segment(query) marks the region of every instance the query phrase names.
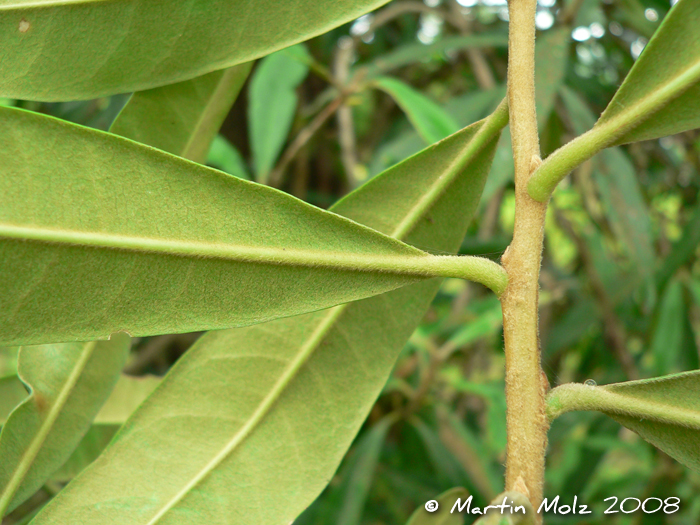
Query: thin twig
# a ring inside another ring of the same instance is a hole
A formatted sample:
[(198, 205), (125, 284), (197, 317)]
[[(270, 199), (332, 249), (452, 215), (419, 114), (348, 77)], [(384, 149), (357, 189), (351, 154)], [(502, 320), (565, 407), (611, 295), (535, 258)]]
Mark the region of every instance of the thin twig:
[[(352, 109), (347, 103), (343, 103), (336, 113), (338, 127), (339, 141), (341, 152), (341, 159), (347, 179), (352, 187), (356, 186), (357, 181), (355, 175), (357, 161), (356, 146), (356, 142)], [(335, 80), (342, 87), (340, 88), (346, 91), (350, 76), (350, 68), (354, 52), (354, 47), (351, 38), (347, 37), (339, 40), (333, 68)]]

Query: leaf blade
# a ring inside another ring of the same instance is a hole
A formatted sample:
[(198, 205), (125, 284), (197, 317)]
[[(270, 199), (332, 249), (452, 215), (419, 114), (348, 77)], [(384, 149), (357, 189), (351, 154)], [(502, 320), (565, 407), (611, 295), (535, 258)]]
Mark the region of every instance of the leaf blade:
[[(278, 191), (244, 181), (118, 137), (12, 108), (0, 108), (0, 124), (15, 140), (0, 155), (7, 174), (0, 180), (0, 191), (9, 196), (0, 206), (0, 291), (4, 307), (0, 314), (0, 345), (100, 339), (122, 329), (133, 335), (152, 335), (239, 326), (315, 310), (383, 292), (436, 275), (428, 266), (470, 266), (466, 257), (433, 257), (352, 221), (314, 207)], [(471, 258), (484, 268), (496, 270), (499, 280), (505, 275), (497, 265), (484, 259)], [(79, 156), (65, 156), (74, 149), (84, 152)], [(169, 206), (158, 206), (163, 198)]]
[(375, 86), (390, 95), (401, 108), (426, 143), (431, 144), (440, 140), (455, 132), (459, 128), (450, 116), (441, 107), (421, 93), (399, 80), (391, 77), (379, 77), (372, 82)]
[(571, 410), (593, 410), (605, 413), (655, 446), (697, 472), (700, 467), (700, 372), (696, 370), (655, 378), (619, 383), (597, 387), (573, 383), (563, 385), (552, 390), (547, 398), (547, 411), (551, 420)]
[[(32, 391), (29, 397), (10, 414), (0, 433), (0, 455), (3, 459), (0, 469), (0, 515), (5, 515), (35, 492), (70, 455), (90, 426), (92, 419), (108, 396), (124, 365), (130, 345), (130, 338), (124, 334), (116, 334), (107, 342), (26, 347), (21, 350), (19, 373), (22, 380)], [(47, 360), (51, 360), (54, 366), (49, 368), (45, 366)]]
[(199, 163), (205, 162), (212, 142), (250, 72), (253, 63), (246, 63), (228, 69), (215, 72), (183, 82), (134, 93), (110, 128), (110, 132)]
[(258, 182), (266, 184), (271, 170), (272, 170), (291, 128), (298, 101), (296, 89), (304, 80), (310, 70), (305, 61), (308, 57), (308, 52), (304, 46), (300, 44), (291, 48), (280, 51), (262, 59), (259, 63), (251, 79), (249, 91), (249, 134), (255, 170), (255, 178)]
[[(0, 93), (7, 98), (52, 101), (96, 98), (101, 96), (147, 89), (183, 81), (255, 59), (325, 32), (385, 4), (387, 0), (356, 0), (340, 3), (327, 1), (315, 2), (299, 0), (282, 4), (273, 0), (246, 1), (242, 0), (197, 0), (187, 3), (171, 0), (144, 3), (131, 0), (108, 2), (50, 0), (39, 2), (22, 1), (0, 4), (0, 49), (4, 50), (0, 79)], [(74, 31), (74, 27), (86, 27), (85, 31)]]
[[(239, 439), (242, 426), (212, 423), (197, 437), (184, 438), (180, 444), (168, 441), (157, 448), (164, 461), (192, 439), (199, 441), (197, 467), (174, 463), (160, 498), (169, 501), (191, 483), (200, 467), (219, 457), (223, 467), (202, 480), (198, 488), (184, 495), (183, 503), (162, 518), (163, 524), (176, 519), (193, 506), (202, 509), (201, 524), (222, 514), (230, 520), (246, 521), (253, 512), (261, 523), (286, 523), (295, 518), (319, 494), (335, 470), (387, 379), (399, 350), (422, 317), (440, 284), (435, 279), (363, 301), (245, 329), (209, 332), (182, 359), (96, 463), (81, 475), (38, 517), (35, 525), (59, 523), (79, 507), (83, 517), (94, 522), (100, 501), (114, 500), (113, 490), (120, 491), (120, 501), (133, 502), (115, 510), (121, 519), (136, 523), (151, 523), (157, 511), (139, 504), (141, 488), (120, 483), (104, 483), (98, 494), (91, 488), (93, 475), (118, 480), (118, 463), (139, 457), (138, 464), (145, 460), (135, 429), (159, 428), (156, 435), (173, 435), (172, 431), (159, 427), (174, 421), (186, 422), (193, 414), (227, 414), (246, 423), (257, 417), (256, 427), (248, 429), (247, 439)], [(471, 156), (465, 154), (484, 122), (468, 128), (380, 175), (335, 205), (334, 210), (385, 232), (403, 236), (408, 241), (443, 251), (457, 251), (470, 217), (476, 207), (501, 126), (507, 122), (507, 112), (501, 108), (500, 121), (490, 123), (481, 145)], [(249, 480), (236, 491), (236, 497), (211, 500), (223, 479)], [(263, 507), (257, 504), (258, 495), (280, 485), (287, 488)], [(196, 383), (198, 395), (185, 405), (171, 402), (187, 396)], [(192, 412), (192, 403), (206, 403)], [(220, 458), (228, 446), (232, 455)], [(199, 430), (208, 418), (200, 417)], [(280, 442), (280, 433), (291, 437)], [(239, 440), (231, 450), (232, 439)], [(239, 400), (234, 406), (228, 400)]]

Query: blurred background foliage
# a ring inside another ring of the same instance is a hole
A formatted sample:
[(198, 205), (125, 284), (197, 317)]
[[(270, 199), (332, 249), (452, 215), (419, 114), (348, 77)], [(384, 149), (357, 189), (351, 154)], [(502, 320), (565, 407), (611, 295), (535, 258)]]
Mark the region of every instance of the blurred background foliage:
[[(278, 52), (259, 61), (210, 150), (208, 163), (231, 174), (274, 186), (324, 208), (383, 170), (491, 112), (505, 94), (508, 18), (506, 0), (394, 0), (382, 9), (303, 44)], [(700, 132), (692, 132), (607, 150), (579, 168), (558, 188), (548, 212), (546, 244), (541, 281), (541, 331), (544, 368), (552, 385), (590, 379), (603, 384), (699, 368), (700, 270), (696, 251), (700, 238)], [(401, 353), (392, 376), (338, 472), (319, 499), (294, 523), (298, 525), (392, 525), (405, 523), (414, 509), (449, 488), (464, 485), (481, 507), (502, 490), (506, 442), (501, 315), (498, 301), (481, 286), (447, 279), (422, 324)], [(673, 3), (668, 0), (540, 0), (537, 17), (537, 103), (544, 156), (591, 127)], [(594, 509), (590, 516), (549, 516), (547, 523), (678, 524), (700, 523), (700, 478), (603, 415), (583, 412), (566, 415), (555, 422), (550, 433), (546, 496), (561, 495), (567, 504), (575, 495)], [(510, 138), (506, 130), (501, 140), (478, 214), (460, 251), (499, 259), (512, 235), (514, 206)], [(14, 105), (106, 130), (128, 99), (127, 94), (90, 101), (52, 103), (0, 100), (1, 104)], [(127, 372), (164, 374), (199, 334), (163, 336), (138, 340)], [(636, 513), (603, 515), (605, 497), (681, 497), (681, 511), (673, 515)], [(23, 523), (19, 516), (54, 494), (58, 485), (47, 484), (44, 491), (8, 518), (8, 523)], [(0, 377), (15, 374), (16, 350), (0, 353)], [(109, 440), (109, 434), (92, 443), (99, 450)]]

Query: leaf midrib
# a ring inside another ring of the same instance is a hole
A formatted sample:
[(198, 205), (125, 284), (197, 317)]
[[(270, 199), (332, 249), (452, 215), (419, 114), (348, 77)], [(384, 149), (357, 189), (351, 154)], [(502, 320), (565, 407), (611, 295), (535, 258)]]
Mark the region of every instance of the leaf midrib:
[(657, 88), (631, 105), (605, 120), (605, 112), (593, 128), (561, 147), (548, 157), (531, 177), (528, 183), (528, 191), (531, 197), (540, 202), (545, 202), (549, 197), (556, 186), (568, 173), (603, 149), (619, 144), (618, 140), (624, 140), (625, 134), (636, 129), (664, 107), (670, 104), (700, 80), (700, 57), (698, 60)]
[[(358, 253), (306, 250), (291, 248), (265, 247), (206, 242), (167, 240), (114, 234), (0, 224), (0, 238), (84, 247), (134, 251), (142, 253), (154, 253), (177, 256), (221, 259), (238, 262), (310, 267), (322, 267), (340, 270), (385, 272), (422, 277), (442, 275), (441, 263), (460, 258), (455, 256), (433, 256), (407, 245), (398, 245), (396, 254), (380, 255), (369, 253)], [(402, 248), (405, 253), (398, 252)]]
[(561, 403), (563, 394), (563, 402), (561, 408), (556, 410), (556, 417), (566, 412), (573, 411), (592, 410), (602, 412), (612, 416), (640, 418), (662, 423), (679, 425), (691, 429), (700, 429), (700, 412), (657, 401), (638, 397), (614, 391), (604, 387), (594, 387), (575, 383), (561, 386), (552, 391), (552, 399), (558, 399)]
[[(23, 455), (0, 498), (0, 519), (4, 514), (29, 471), (44, 442), (54, 426), (62, 410), (65, 406), (79, 379), (95, 349), (97, 342), (92, 342), (85, 345), (78, 360), (75, 364), (69, 376), (60, 391), (38, 431)], [(22, 404), (32, 403), (37, 393), (32, 385), (32, 395)]]

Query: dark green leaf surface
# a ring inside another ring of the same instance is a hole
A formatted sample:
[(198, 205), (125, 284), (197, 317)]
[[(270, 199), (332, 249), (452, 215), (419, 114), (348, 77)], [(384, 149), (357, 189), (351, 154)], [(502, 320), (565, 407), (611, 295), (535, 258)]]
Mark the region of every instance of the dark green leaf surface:
[(550, 420), (571, 410), (593, 410), (605, 413), (677, 460), (700, 473), (700, 371), (692, 371), (662, 377), (600, 386), (590, 386), (573, 383), (560, 386), (550, 392), (547, 403)]
[(391, 426), (396, 421), (395, 417), (387, 416), (376, 424), (372, 428), (362, 439), (362, 441), (356, 449), (352, 468), (347, 474), (347, 485), (343, 500), (336, 521), (336, 525), (360, 525), (363, 512), (387, 434)]
[(31, 0), (1, 0), (0, 5), (0, 96), (21, 99), (55, 101), (96, 98), (100, 96), (148, 89), (191, 79), (213, 71), (250, 61), (325, 32), (384, 4), (388, 0), (351, 0), (340, 2), (325, 0), (294, 0), (283, 2), (272, 0), (195, 0), (188, 2), (165, 0), (142, 2), (131, 0), (93, 1), (89, 0), (46, 0), (38, 2)]
[(673, 280), (666, 288), (659, 304), (659, 313), (650, 348), (654, 361), (656, 373), (660, 375), (679, 371), (678, 367), (682, 362), (683, 343), (685, 335), (685, 324), (687, 315), (682, 283)]
[(110, 132), (199, 163), (205, 163), (212, 142), (244, 83), (253, 63), (247, 63), (224, 70), (218, 71), (187, 81), (134, 93), (111, 127)]
[(126, 334), (114, 334), (110, 341), (22, 347), (19, 357), (19, 377), (32, 392), (10, 415), (0, 432), (0, 516), (4, 515), (32, 495), (68, 458), (90, 427), (92, 420), (112, 390), (126, 361), (131, 340)]
[[(595, 180), (600, 189), (601, 199), (605, 205), (603, 209), (615, 234), (624, 245), (629, 256), (642, 280), (649, 280), (653, 274), (655, 263), (654, 249), (649, 209), (644, 199), (634, 166), (620, 148), (614, 148), (603, 152), (592, 160), (596, 169)], [(576, 92), (565, 86), (560, 91), (563, 103), (566, 107), (575, 132), (582, 133), (595, 122), (595, 116), (583, 100)]]
[(309, 53), (303, 45), (297, 45), (271, 55), (260, 61), (252, 76), (248, 92), (249, 109), (248, 114), (249, 134), (255, 170), (255, 179), (261, 183), (267, 183), (269, 173), (274, 166), (291, 128), (298, 101), (296, 90), (308, 74), (309, 68), (306, 62)]
[[(441, 283), (436, 279), (330, 310), (240, 329), (207, 333), (180, 359), (158, 389), (134, 415), (103, 455), (79, 477), (35, 520), (35, 525), (59, 524), (71, 519), (96, 524), (176, 524), (185, 519), (192, 525), (212, 523), (224, 518), (231, 523), (249, 523), (252, 515), (258, 525), (288, 524), (319, 495), (334, 473), (388, 377), (400, 350), (422, 317)], [(338, 203), (332, 210), (421, 247), (456, 252), (479, 198), (500, 131), (508, 119), (503, 106), (493, 120), (474, 125), (429, 148), (370, 181)], [(148, 502), (142, 500), (144, 492), (152, 495)], [(168, 463), (167, 473), (156, 466)]]
[[(0, 194), (5, 195), (0, 208), (0, 344), (23, 344), (98, 339), (123, 330), (137, 336), (242, 326), (319, 309), (377, 294), (430, 277), (461, 275), (467, 257), (434, 257), (337, 215), (316, 208), (276, 190), (241, 180), (118, 137), (20, 110), (0, 107), (0, 128), (7, 141), (0, 153), (4, 173), (0, 181)], [(484, 259), (472, 259), (493, 270), (504, 280), (501, 268)]]

